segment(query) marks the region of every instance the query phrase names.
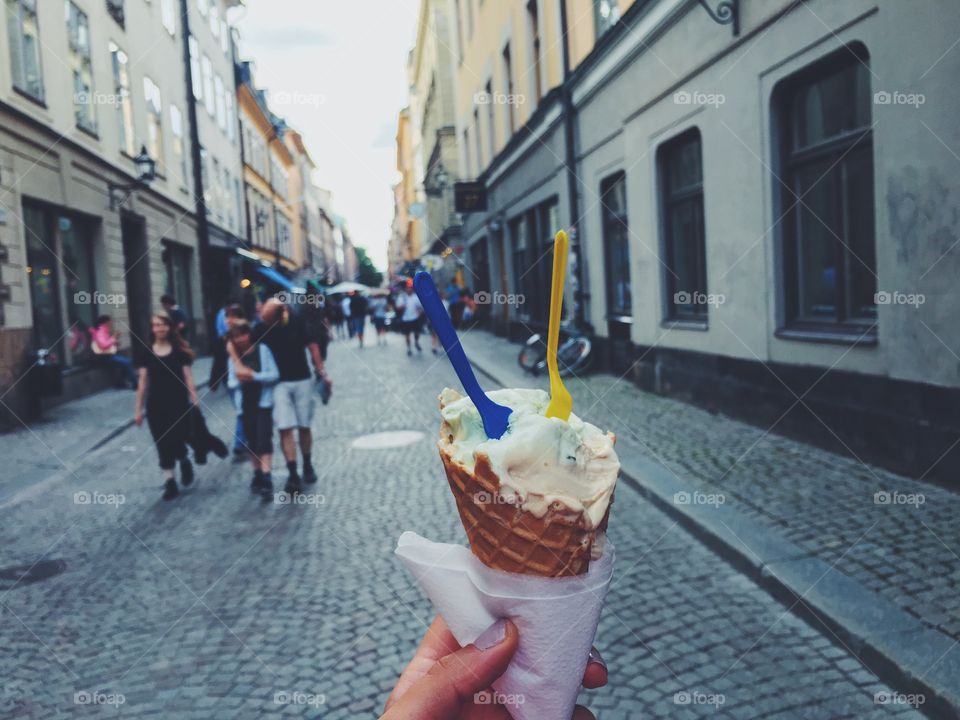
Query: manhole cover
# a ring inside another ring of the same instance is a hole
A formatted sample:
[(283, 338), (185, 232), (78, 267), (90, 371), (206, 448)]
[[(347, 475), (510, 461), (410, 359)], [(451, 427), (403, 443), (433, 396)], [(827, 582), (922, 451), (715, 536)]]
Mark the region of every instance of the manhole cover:
[(419, 431), (390, 431), (361, 436), (353, 441), (351, 447), (359, 449), (385, 449), (401, 447), (409, 445), (419, 441), (424, 437), (424, 433)]
[(44, 580), (60, 574), (66, 569), (66, 562), (60, 559), (46, 560), (31, 564), (17, 566), (0, 569), (0, 581), (9, 581), (17, 585), (25, 585)]

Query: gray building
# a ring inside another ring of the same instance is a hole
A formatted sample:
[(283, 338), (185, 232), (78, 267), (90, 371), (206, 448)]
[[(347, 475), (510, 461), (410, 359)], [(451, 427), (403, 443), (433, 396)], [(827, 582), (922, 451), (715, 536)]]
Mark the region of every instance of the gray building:
[[(575, 109), (579, 219), (570, 219), (565, 205), (559, 108), (541, 107), (484, 174), (490, 211), (469, 216), (465, 229), (474, 274), (489, 273), (490, 289), (519, 293), (542, 287), (550, 262), (536, 264), (557, 225), (575, 225), (582, 251), (583, 314), (596, 340), (600, 362), (647, 388), (749, 419), (767, 430), (793, 435), (918, 476), (954, 479), (960, 466), (960, 326), (954, 321), (960, 300), (955, 288), (960, 262), (960, 143), (957, 32), (960, 6), (946, 0), (907, 3), (884, 0), (739, 2), (738, 25), (718, 23), (702, 4), (686, 0), (639, 0), (609, 29), (568, 81)], [(526, 305), (491, 306), (500, 326), (530, 331), (545, 314), (528, 299)], [(545, 218), (556, 201), (558, 222)]]

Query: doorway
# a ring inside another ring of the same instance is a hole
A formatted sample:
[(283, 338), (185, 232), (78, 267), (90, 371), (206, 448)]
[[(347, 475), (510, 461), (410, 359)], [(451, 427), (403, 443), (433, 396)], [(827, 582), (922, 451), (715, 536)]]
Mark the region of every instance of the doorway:
[(149, 341), (152, 300), (150, 283), (149, 252), (146, 239), (145, 220), (131, 215), (124, 215), (121, 220), (121, 229), (124, 263), (124, 273), (129, 327), (131, 332), (131, 349), (134, 354), (140, 352)]

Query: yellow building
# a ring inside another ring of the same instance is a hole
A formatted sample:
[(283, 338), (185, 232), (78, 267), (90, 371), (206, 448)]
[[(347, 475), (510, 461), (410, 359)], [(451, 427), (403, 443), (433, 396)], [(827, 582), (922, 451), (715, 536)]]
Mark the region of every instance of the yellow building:
[(291, 202), (289, 177), (294, 168), (294, 157), (282, 138), (288, 127), (268, 109), (265, 93), (254, 85), (250, 63), (242, 63), (239, 68), (238, 103), (244, 152), (244, 189), (249, 240), (253, 252), (264, 260), (292, 272), (300, 268), (294, 248), (293, 229), (296, 218), (295, 209)]
[[(400, 175), (398, 186), (395, 190), (395, 214), (391, 244), (390, 257), (399, 260), (401, 264), (419, 257), (422, 251), (423, 214), (424, 208), (418, 196), (418, 176), (415, 149), (416, 145), (415, 128), (411, 121), (409, 108), (405, 108), (399, 113), (396, 139), (397, 147), (397, 169)], [(401, 268), (390, 266), (390, 272), (396, 272)]]

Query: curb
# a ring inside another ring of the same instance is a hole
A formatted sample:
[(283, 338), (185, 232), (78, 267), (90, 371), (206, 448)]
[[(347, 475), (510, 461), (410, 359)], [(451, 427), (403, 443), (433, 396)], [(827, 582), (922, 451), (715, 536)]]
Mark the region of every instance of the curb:
[[(627, 439), (618, 439), (617, 449), (622, 463), (621, 479), (664, 512), (677, 520), (683, 527), (817, 630), (823, 625), (885, 683), (903, 694), (923, 694), (924, 702), (916, 708), (930, 717), (960, 720), (960, 650), (950, 653), (960, 642), (924, 625), (920, 620), (865, 587), (827, 563), (741, 513), (723, 505), (680, 504), (674, 500), (679, 493), (690, 493), (693, 488), (683, 486), (672, 472), (652, 460)], [(499, 377), (474, 359), (474, 367), (500, 387), (507, 386)]]

